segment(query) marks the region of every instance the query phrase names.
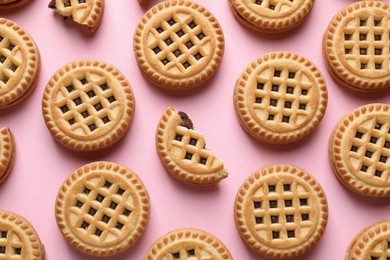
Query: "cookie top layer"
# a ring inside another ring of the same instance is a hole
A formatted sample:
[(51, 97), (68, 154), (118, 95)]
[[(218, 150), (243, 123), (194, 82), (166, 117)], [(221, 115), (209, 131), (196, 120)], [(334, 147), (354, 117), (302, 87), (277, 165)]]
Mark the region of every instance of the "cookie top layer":
[(80, 60), (69, 63), (57, 71), (48, 82), (43, 96), (42, 105), (43, 115), (48, 128), (56, 140), (70, 149), (82, 151), (89, 151), (102, 149), (112, 145), (124, 136), (130, 126), (134, 111), (134, 98), (131, 87), (122, 73), (113, 66), (102, 61), (90, 60)]
[(327, 104), (327, 90), (324, 78), (315, 65), (305, 58), (297, 54), (289, 52), (273, 52), (260, 57), (249, 65), (237, 80), (234, 92), (234, 101), (235, 109), (241, 124), (245, 130), (255, 138), (268, 143), (290, 143), (298, 140), (304, 137), (314, 130), (323, 117)]
[(210, 233), (196, 229), (180, 229), (168, 233), (157, 240), (150, 248), (145, 256), (145, 260), (161, 260), (170, 259), (175, 260), (198, 259), (229, 260), (233, 259), (225, 245), (220, 240)]
[(9, 128), (1, 128), (0, 131), (0, 183), (2, 183), (9, 174), (13, 166), (14, 161), (15, 157), (15, 143), (13, 135)]
[(328, 69), (333, 77), (342, 84), (355, 90), (368, 91), (384, 89), (390, 87), (390, 4), (380, 1), (360, 1), (350, 5), (338, 13), (331, 21), (324, 35), (323, 42), (323, 52)]
[(159, 86), (170, 89), (179, 90), (184, 90), (192, 88), (202, 83), (213, 75), (219, 66), (223, 55), (224, 47), (224, 38), (222, 30), (216, 18), (205, 8), (194, 1), (184, 0), (163, 1), (152, 8), (143, 16), (138, 25), (134, 37), (134, 51), (138, 65), (147, 78)]
[(27, 220), (15, 213), (3, 210), (0, 210), (0, 259), (18, 259), (45, 260), (45, 253), (43, 245), (42, 245), (38, 236), (32, 225)]
[(30, 35), (19, 25), (11, 21), (4, 18), (0, 18), (0, 109), (8, 107), (17, 103), (25, 98), (35, 87), (37, 82), (37, 78), (39, 74), (40, 60), (38, 48)]
[(137, 241), (142, 234), (149, 220), (150, 206), (148, 193), (139, 177), (133, 172), (124, 166), (110, 162), (95, 162), (83, 166), (78, 169), (64, 182), (59, 191), (56, 203), (56, 218), (58, 226), (63, 235), (73, 247), (87, 254), (98, 256), (104, 256), (117, 254), (130, 247)]
[(187, 183), (199, 185), (211, 184), (216, 183), (227, 177), (228, 174), (221, 160), (216, 157), (211, 151), (205, 148), (205, 139), (201, 133), (193, 129), (193, 123), (184, 112), (177, 112), (173, 105), (166, 109), (159, 122), (156, 133), (156, 148), (161, 161), (168, 172), (178, 179)]
[(390, 105), (386, 104), (368, 104), (358, 108), (344, 116), (337, 124), (334, 129), (329, 144), (329, 156), (331, 164), (335, 174), (340, 181), (353, 191), (363, 195), (383, 197), (390, 196)]
[(56, 12), (65, 17), (70, 17), (74, 21), (79, 24), (87, 26), (89, 30), (93, 32), (97, 29), (100, 24), (103, 15), (104, 7), (104, 0), (51, 0), (49, 7), (56, 10)]
[(237, 19), (246, 26), (260, 32), (273, 33), (285, 31), (293, 28), (302, 22), (310, 11), (314, 3), (314, 0), (228, 0), (234, 14)]
[(358, 234), (355, 237), (349, 246), (346, 256), (345, 260), (356, 260), (365, 259), (376, 260), (389, 258), (390, 256), (389, 250), (390, 246), (390, 221), (386, 220), (387, 221), (381, 221), (370, 225), (365, 228)]
[(322, 235), (327, 224), (328, 210), (326, 197), (319, 183), (310, 175), (302, 169), (295, 166), (285, 165), (272, 165), (258, 170), (249, 177), (242, 185), (238, 191), (235, 203), (235, 220), (237, 228), (245, 242), (252, 248), (258, 252), (271, 257), (282, 258), (296, 256), (304, 253), (316, 244)]

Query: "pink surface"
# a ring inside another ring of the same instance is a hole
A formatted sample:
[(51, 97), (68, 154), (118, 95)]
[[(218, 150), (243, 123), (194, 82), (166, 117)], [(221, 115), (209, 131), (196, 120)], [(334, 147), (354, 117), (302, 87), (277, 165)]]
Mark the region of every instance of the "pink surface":
[[(202, 88), (190, 94), (173, 95), (162, 91), (142, 77), (136, 64), (132, 49), (132, 38), (137, 23), (147, 8), (159, 1), (154, 1), (147, 7), (141, 7), (136, 0), (107, 0), (102, 25), (95, 34), (89, 34), (68, 21), (64, 21), (47, 8), (48, 0), (36, 0), (20, 10), (0, 14), (20, 24), (32, 35), (40, 49), (42, 61), (40, 80), (36, 89), (29, 98), (19, 105), (11, 109), (0, 111), (0, 127), (9, 126), (17, 139), (17, 156), (15, 166), (10, 176), (0, 187), (0, 208), (16, 212), (27, 218), (33, 224), (46, 247), (47, 259), (55, 260), (68, 259), (94, 259), (78, 252), (68, 245), (58, 230), (54, 215), (54, 205), (58, 189), (62, 183), (75, 169), (87, 163), (98, 160), (110, 160), (126, 165), (140, 176), (148, 189), (151, 201), (151, 218), (145, 233), (135, 246), (122, 254), (107, 259), (142, 259), (152, 243), (166, 232), (179, 228), (192, 227), (209, 231), (221, 239), (229, 249), (236, 260), (266, 259), (247, 247), (236, 230), (233, 215), (233, 205), (237, 189), (248, 176), (258, 168), (274, 163), (290, 163), (304, 168), (320, 182), (327, 195), (329, 207), (328, 225), (324, 235), (317, 245), (307, 254), (298, 259), (314, 259), (318, 260), (343, 259), (348, 245), (357, 232), (370, 223), (390, 218), (389, 200), (364, 198), (346, 190), (333, 175), (327, 156), (328, 138), (334, 126), (342, 115), (363, 104), (375, 102), (390, 102), (390, 91), (373, 94), (363, 94), (350, 91), (336, 84), (329, 75), (324, 64), (321, 51), (322, 35), (330, 20), (339, 10), (356, 1), (348, 0), (317, 0), (306, 22), (293, 31), (282, 35), (269, 36), (261, 35), (241, 26), (232, 15), (226, 0), (196, 0), (211, 10), (220, 22), (225, 34), (225, 55), (218, 73)], [(284, 146), (267, 145), (256, 141), (244, 132), (235, 116), (232, 99), (233, 90), (236, 79), (247, 65), (256, 58), (270, 51), (293, 51), (307, 57), (319, 67), (327, 82), (329, 94), (328, 108), (324, 118), (316, 131), (307, 138), (295, 144)], [(41, 98), (47, 81), (56, 70), (68, 62), (79, 58), (94, 58), (104, 60), (114, 65), (126, 75), (134, 91), (136, 102), (136, 111), (131, 129), (121, 142), (108, 151), (92, 155), (74, 153), (57, 144), (52, 138), (44, 123), (41, 113)], [(157, 123), (165, 108), (171, 104), (188, 113), (194, 122), (195, 128), (205, 135), (208, 147), (224, 162), (230, 176), (215, 187), (198, 188), (182, 184), (165, 172), (157, 156), (154, 139)]]

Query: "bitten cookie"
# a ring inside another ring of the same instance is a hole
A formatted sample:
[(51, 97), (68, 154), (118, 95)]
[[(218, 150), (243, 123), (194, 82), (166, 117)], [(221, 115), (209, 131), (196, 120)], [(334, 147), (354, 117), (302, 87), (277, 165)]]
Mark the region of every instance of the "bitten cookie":
[(22, 6), (32, 1), (30, 0), (0, 0), (0, 10), (3, 10), (17, 8)]
[(117, 254), (134, 245), (141, 236), (148, 223), (150, 212), (150, 205), (148, 193), (141, 180), (135, 173), (122, 165), (110, 162), (95, 162), (83, 166), (76, 170), (62, 185), (57, 196), (55, 211), (56, 218), (59, 229), (66, 240), (75, 248), (86, 254), (97, 256), (105, 256)]
[(15, 153), (16, 149), (15, 142), (13, 135), (9, 128), (1, 128), (0, 131), (0, 184), (7, 178), (11, 171), (13, 167), (15, 158)]
[(260, 32), (271, 33), (277, 33), (289, 30), (300, 24), (304, 21), (311, 9), (314, 3), (314, 0), (228, 0), (230, 6), (233, 13), (237, 20), (247, 27)]
[(284, 144), (296, 141), (306, 136), (312, 132), (323, 118), (327, 104), (327, 90), (324, 78), (320, 72), (314, 64), (304, 57), (294, 53), (288, 52), (273, 52), (260, 57), (249, 65), (237, 80), (234, 91), (234, 107), (242, 127), (252, 136), (257, 139), (268, 143), (279, 144)]
[(102, 61), (90, 60), (79, 60), (67, 64), (56, 72), (49, 81), (44, 92), (42, 103), (42, 109), (45, 122), (48, 128), (56, 141), (68, 148), (79, 151), (94, 151), (106, 148), (117, 142), (125, 135), (129, 128), (133, 117), (135, 104), (132, 90), (124, 75), (117, 69), (113, 66)]
[(4, 210), (0, 210), (0, 259), (14, 259), (45, 260), (45, 249), (32, 225), (26, 219), (15, 213)]
[(144, 260), (161, 260), (165, 259), (180, 260), (192, 259), (229, 260), (233, 259), (230, 253), (224, 244), (220, 240), (210, 233), (197, 229), (191, 229), (181, 229), (170, 232), (158, 239), (150, 248), (145, 256)]
[(201, 133), (193, 129), (193, 123), (186, 113), (177, 111), (172, 105), (166, 109), (159, 122), (156, 133), (156, 144), (157, 152), (164, 167), (171, 175), (180, 180), (190, 184), (203, 185), (216, 183), (229, 176), (221, 160), (216, 157), (211, 151), (205, 148), (205, 139)]
[(75, 22), (81, 25), (86, 26), (89, 31), (93, 32), (97, 29), (101, 22), (103, 16), (104, 6), (104, 0), (51, 0), (48, 6), (49, 8), (54, 9), (57, 13), (61, 15), (66, 19), (70, 18)]
[(329, 145), (329, 157), (331, 165), (336, 176), (340, 182), (353, 191), (366, 196), (385, 197), (390, 196), (390, 183), (389, 179), (390, 171), (390, 105), (386, 104), (369, 104), (360, 107), (345, 115), (336, 125), (330, 138)]
[(32, 37), (19, 25), (11, 21), (4, 18), (0, 18), (0, 109), (7, 108), (18, 103), (28, 96), (36, 86), (38, 80), (40, 69), (40, 58), (38, 49)]
[(360, 232), (354, 238), (348, 248), (345, 260), (375, 260), (390, 259), (390, 220), (385, 220), (370, 225), (366, 227)]
[(323, 37), (323, 55), (330, 74), (338, 83), (355, 90), (364, 91), (372, 91), (384, 89), (390, 87), (390, 27), (389, 23), (390, 11), (390, 4), (380, 1), (359, 1), (348, 6), (339, 12), (331, 21)]
[(256, 171), (244, 182), (238, 191), (235, 202), (234, 211), (236, 226), (242, 238), (251, 248), (260, 253), (270, 257), (279, 258), (294, 257), (303, 254), (315, 245), (321, 237), (324, 232), (327, 223), (328, 213), (327, 201), (324, 193), (320, 185), (312, 176), (302, 169), (295, 166), (280, 164), (265, 167)]
[(205, 8), (194, 1), (186, 0), (174, 0), (161, 2), (149, 10), (141, 19), (136, 29), (134, 37), (134, 51), (138, 65), (144, 75), (155, 84), (167, 89), (180, 90), (186, 90), (200, 85), (212, 76), (218, 69), (223, 56), (224, 48), (224, 38), (222, 30), (216, 18)]

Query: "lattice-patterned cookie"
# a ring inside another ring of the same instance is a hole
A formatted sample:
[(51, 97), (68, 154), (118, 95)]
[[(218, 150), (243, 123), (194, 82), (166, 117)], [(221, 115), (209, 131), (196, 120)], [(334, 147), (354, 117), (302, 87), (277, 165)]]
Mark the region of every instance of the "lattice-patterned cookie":
[(58, 14), (62, 15), (65, 19), (70, 18), (77, 23), (83, 25), (87, 27), (89, 31), (93, 32), (97, 29), (101, 22), (103, 14), (104, 8), (104, 0), (52, 0), (49, 4), (49, 8), (55, 9)]
[(134, 98), (131, 87), (123, 74), (113, 66), (101, 61), (91, 60), (80, 60), (69, 63), (57, 71), (52, 77), (47, 85), (43, 96), (42, 107), (44, 119), (48, 128), (56, 140), (65, 146), (74, 150), (85, 151), (89, 151), (102, 149), (112, 145), (121, 139), (126, 133), (130, 126), (134, 111)]
[(279, 164), (281, 165), (272, 165), (258, 170), (245, 181), (240, 188), (237, 194), (235, 204), (235, 220), (237, 228), (243, 240), (252, 248), (258, 252), (271, 257), (282, 258), (297, 256), (304, 253), (316, 244), (322, 235), (327, 224), (328, 210), (326, 197), (319, 183), (310, 175), (302, 169), (294, 166)]
[(278, 144), (283, 143), (288, 143), (299, 140), (312, 132), (322, 119), (327, 105), (327, 90), (325, 82), (320, 72), (313, 63), (301, 56), (290, 52), (275, 52), (264, 55), (250, 64), (241, 75), (237, 81), (234, 92), (234, 103), (235, 109), (241, 124), (246, 131), (255, 138), (265, 142)]
[(20, 7), (32, 1), (30, 0), (0, 0), (0, 10), (9, 9)]
[(227, 177), (228, 174), (222, 162), (209, 150), (205, 148), (205, 139), (201, 133), (193, 129), (193, 123), (184, 112), (177, 112), (173, 105), (166, 109), (159, 122), (156, 133), (156, 146), (158, 154), (163, 165), (169, 173), (181, 181), (192, 184), (201, 185), (216, 183)]
[(359, 232), (351, 242), (347, 251), (345, 260), (385, 260), (390, 259), (390, 220), (385, 220), (369, 225)]
[(199, 85), (208, 79), (215, 73), (219, 66), (223, 55), (224, 47), (224, 36), (219, 24), (215, 17), (206, 9), (194, 1), (186, 0), (174, 0), (170, 1), (165, 1), (151, 8), (143, 17), (139, 23), (134, 36), (134, 50), (138, 65), (145, 76), (153, 82), (158, 85), (165, 88), (177, 90), (185, 90)]
[(148, 223), (150, 211), (150, 205), (148, 193), (141, 180), (136, 174), (124, 166), (110, 162), (96, 162), (82, 166), (78, 169), (64, 182), (59, 191), (56, 203), (56, 218), (58, 226), (64, 237), (71, 245), (82, 252), (90, 255), (101, 256), (113, 255), (119, 253), (133, 245), (141, 236)]
[(15, 141), (12, 133), (9, 128), (1, 128), (0, 131), (0, 184), (5, 180), (10, 173), (14, 164), (16, 147), (15, 145)]
[(390, 105), (386, 104), (370, 104), (362, 106), (347, 114), (338, 122), (334, 129), (329, 142), (329, 156), (331, 164), (335, 174), (340, 181), (353, 191), (364, 195), (381, 197), (390, 196)]
[(236, 19), (244, 25), (256, 31), (268, 33), (277, 33), (289, 30), (300, 24), (304, 21), (311, 9), (314, 3), (314, 0), (227, 0)]
[(339, 12), (331, 21), (324, 35), (323, 42), (323, 53), (327, 67), (332, 77), (338, 82), (353, 89), (363, 91), (372, 91), (379, 90), (390, 87), (390, 4), (380, 1), (360, 1), (352, 4)]
[(11, 21), (4, 18), (0, 18), (0, 109), (9, 107), (19, 102), (29, 95), (35, 87), (37, 83), (40, 69), (40, 58), (38, 49), (34, 41), (28, 33), (19, 25)]
[(173, 231), (166, 234), (157, 240), (150, 248), (145, 257), (145, 260), (185, 260), (189, 259), (204, 260), (231, 260), (233, 259), (225, 245), (220, 240), (210, 233), (197, 229), (191, 229), (182, 229)]
[(15, 213), (3, 210), (0, 210), (0, 259), (5, 260), (9, 260), (13, 259), (18, 260), (45, 260), (45, 252), (44, 247), (39, 238), (38, 235), (32, 225), (26, 219)]

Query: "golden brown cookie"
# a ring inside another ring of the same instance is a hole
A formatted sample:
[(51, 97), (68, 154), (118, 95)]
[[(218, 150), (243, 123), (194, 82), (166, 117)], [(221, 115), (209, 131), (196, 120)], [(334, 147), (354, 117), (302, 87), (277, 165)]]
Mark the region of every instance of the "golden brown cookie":
[(141, 180), (136, 174), (129, 169), (119, 164), (110, 162), (95, 162), (83, 166), (76, 170), (62, 185), (59, 191), (56, 202), (55, 213), (58, 226), (64, 237), (73, 247), (86, 254), (97, 256), (105, 256), (117, 254), (133, 246), (143, 233), (148, 223), (150, 211), (150, 205), (148, 193)]
[(313, 131), (322, 119), (326, 109), (327, 103), (327, 90), (324, 78), (314, 64), (304, 57), (294, 53), (288, 52), (273, 52), (260, 57), (249, 65), (237, 80), (234, 92), (234, 104), (236, 113), (243, 128), (252, 136), (257, 139), (268, 143), (283, 144), (294, 142), (306, 136)]
[(134, 112), (134, 98), (132, 90), (124, 75), (117, 69), (113, 66), (102, 61), (90, 60), (79, 60), (67, 64), (56, 72), (49, 81), (44, 92), (42, 103), (42, 110), (46, 125), (55, 139), (63, 145), (71, 149), (79, 151), (93, 151), (103, 149), (112, 145), (121, 139), (129, 129)]
[(311, 9), (314, 3), (314, 0), (227, 0), (236, 19), (244, 25), (256, 31), (268, 33), (277, 33), (289, 30), (300, 24), (304, 21)]
[(164, 167), (169, 173), (178, 179), (189, 184), (203, 185), (216, 183), (229, 176), (221, 160), (216, 157), (211, 151), (205, 148), (206, 141), (202, 134), (194, 129), (191, 119), (183, 112), (177, 112), (173, 105), (166, 109), (159, 122), (156, 133), (156, 144), (157, 152)]
[(30, 0), (0, 0), (0, 10), (5, 10), (9, 9), (16, 8), (20, 7), (32, 1)]
[(205, 8), (194, 1), (186, 0), (174, 0), (161, 2), (149, 10), (141, 19), (136, 29), (134, 37), (134, 51), (138, 65), (144, 75), (154, 83), (164, 88), (176, 90), (186, 90), (197, 86), (201, 84), (211, 77), (218, 70), (224, 51), (224, 38), (222, 30), (216, 18)]
[(390, 220), (385, 220), (370, 225), (366, 227), (360, 232), (358, 233), (350, 244), (346, 255), (345, 260), (384, 260), (390, 258)]
[(70, 18), (75, 22), (81, 25), (86, 26), (89, 31), (93, 32), (97, 29), (101, 22), (103, 16), (104, 6), (104, 0), (52, 0), (49, 4), (49, 8), (54, 9), (57, 13), (61, 15), (66, 19)]
[(390, 4), (380, 1), (359, 1), (348, 6), (339, 12), (331, 21), (323, 37), (323, 54), (328, 69), (332, 77), (339, 83), (355, 90), (364, 91), (372, 91), (384, 89), (390, 87), (390, 27), (389, 23), (390, 11)]
[(370, 196), (381, 197), (390, 196), (390, 182), (389, 178), (390, 174), (390, 105), (386, 104), (369, 104), (360, 107), (345, 115), (337, 124), (334, 129), (329, 142), (329, 158), (334, 172), (340, 182), (353, 191), (363, 195)]
[(13, 167), (15, 158), (15, 153), (16, 149), (15, 142), (13, 135), (9, 128), (0, 128), (0, 184), (7, 178), (11, 171)]
[(32, 37), (19, 25), (11, 21), (4, 18), (0, 18), (0, 109), (9, 107), (21, 101), (30, 94), (37, 84), (40, 68), (40, 58), (38, 49)]
[(321, 237), (326, 227), (328, 215), (328, 209), (326, 197), (319, 183), (309, 174), (301, 168), (294, 166), (282, 164), (268, 166), (260, 169), (251, 175), (242, 185), (238, 191), (235, 202), (234, 211), (236, 226), (243, 240), (254, 250), (269, 257), (280, 258), (294, 257), (303, 254), (315, 245)]
[(163, 260), (167, 259), (178, 260), (194, 259), (211, 260), (231, 260), (233, 259), (230, 253), (224, 244), (220, 240), (210, 233), (197, 229), (192, 229), (188, 228), (173, 231), (168, 233), (161, 237), (150, 247), (144, 260)]
[(18, 259), (25, 260), (23, 259), (34, 260), (45, 260), (45, 249), (32, 225), (26, 219), (15, 213), (4, 210), (0, 210), (0, 259)]

